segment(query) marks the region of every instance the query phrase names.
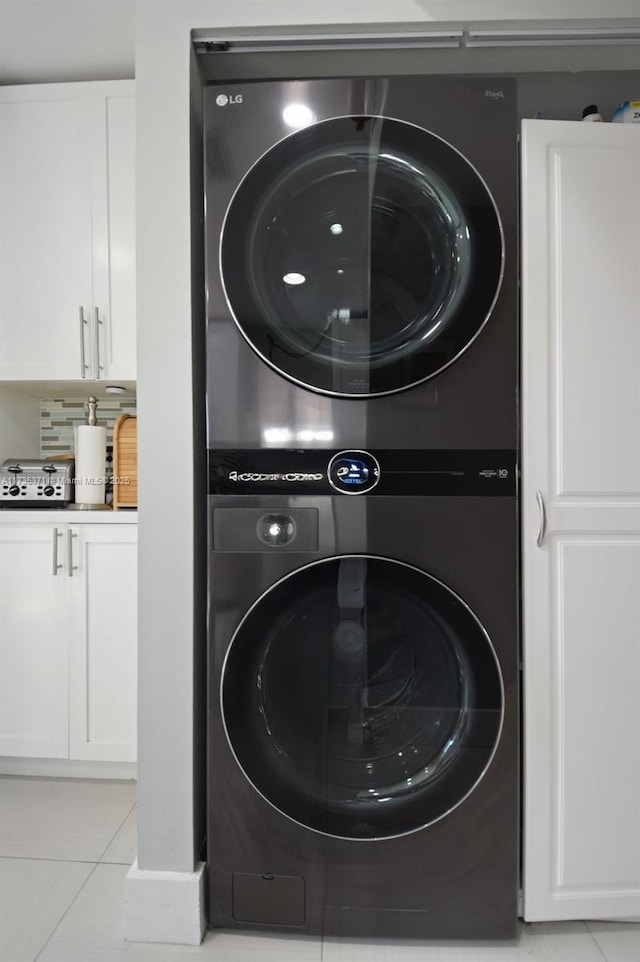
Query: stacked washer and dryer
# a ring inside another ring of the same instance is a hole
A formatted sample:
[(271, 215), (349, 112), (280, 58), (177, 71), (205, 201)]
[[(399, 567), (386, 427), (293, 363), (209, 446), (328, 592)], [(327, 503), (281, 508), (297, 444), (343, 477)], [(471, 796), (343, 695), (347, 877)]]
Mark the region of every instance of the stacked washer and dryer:
[(411, 77), (246, 83), (206, 89), (205, 138), (209, 520), (208, 839), (210, 922), (213, 926), (374, 937), (508, 937), (516, 933), (519, 799), (517, 425), (517, 164), (515, 87), (509, 80)]

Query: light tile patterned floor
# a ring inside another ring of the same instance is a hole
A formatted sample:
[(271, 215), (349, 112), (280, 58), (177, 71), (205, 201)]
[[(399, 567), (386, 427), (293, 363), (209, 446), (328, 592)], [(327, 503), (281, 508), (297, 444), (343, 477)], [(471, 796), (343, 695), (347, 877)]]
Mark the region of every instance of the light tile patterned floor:
[(135, 805), (135, 785), (130, 783), (53, 779), (36, 779), (17, 777), (5, 777), (0, 784), (0, 856), (31, 858), (47, 858), (97, 863)]
[(141, 944), (124, 942), (123, 895), (124, 879), (136, 850), (135, 787), (130, 783), (0, 777), (0, 962), (193, 962), (377, 962), (640, 962), (640, 925), (599, 922), (544, 923), (522, 926), (517, 941), (505, 943), (386, 941), (371, 943), (358, 940), (310, 938), (220, 931), (210, 932), (200, 947)]

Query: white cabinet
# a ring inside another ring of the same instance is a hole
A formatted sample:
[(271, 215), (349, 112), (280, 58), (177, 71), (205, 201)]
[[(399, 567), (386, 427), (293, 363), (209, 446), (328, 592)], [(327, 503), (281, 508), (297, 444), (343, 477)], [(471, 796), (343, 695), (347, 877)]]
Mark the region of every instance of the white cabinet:
[(4, 524), (0, 525), (0, 755), (124, 762), (136, 761), (137, 562), (137, 528), (135, 524)]
[(137, 530), (135, 525), (116, 525), (100, 524), (78, 526), (67, 530), (67, 564), (72, 583), (70, 598), (71, 622), (69, 660), (69, 735), (70, 757), (76, 759), (136, 761), (137, 623)]
[(46, 525), (0, 525), (0, 754), (37, 757), (68, 757), (67, 718), (68, 686), (67, 655), (69, 620), (63, 577), (58, 566), (62, 551), (62, 529)]
[(638, 255), (640, 248), (640, 126), (530, 121), (524, 123), (522, 143), (523, 236), (522, 493), (523, 527), (524, 759), (524, 916), (528, 920), (640, 917), (640, 275)]
[(0, 87), (0, 380), (135, 379), (135, 233), (134, 82), (110, 82)]

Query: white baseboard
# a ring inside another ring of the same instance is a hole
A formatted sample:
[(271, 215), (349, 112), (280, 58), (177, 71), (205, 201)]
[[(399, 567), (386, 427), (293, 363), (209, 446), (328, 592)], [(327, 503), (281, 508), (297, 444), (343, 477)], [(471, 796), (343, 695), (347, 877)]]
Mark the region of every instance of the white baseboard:
[(138, 869), (136, 860), (128, 872), (125, 883), (125, 936), (128, 941), (199, 945), (205, 932), (206, 920), (204, 897), (204, 863), (198, 863), (195, 872), (150, 871)]
[(121, 780), (135, 780), (137, 776), (137, 766), (135, 762), (110, 762), (58, 759), (49, 759), (21, 757), (1, 756), (0, 761), (0, 775), (38, 776), (47, 777), (100, 779)]
[(600, 922), (628, 924), (638, 925), (640, 922), (640, 916), (631, 916), (633, 917), (609, 918), (596, 919), (592, 919), (584, 920), (587, 922), (587, 926), (590, 922)]

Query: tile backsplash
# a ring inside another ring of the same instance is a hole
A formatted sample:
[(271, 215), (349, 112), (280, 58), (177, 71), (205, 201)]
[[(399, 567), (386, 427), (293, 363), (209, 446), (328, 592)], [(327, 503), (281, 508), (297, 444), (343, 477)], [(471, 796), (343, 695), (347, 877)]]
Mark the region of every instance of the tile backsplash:
[[(86, 398), (49, 398), (40, 400), (40, 437), (41, 457), (74, 452), (74, 426), (87, 423)], [(112, 445), (113, 428), (116, 418), (122, 414), (136, 415), (136, 399), (132, 397), (98, 398), (97, 415), (97, 424), (107, 427), (107, 446)]]

